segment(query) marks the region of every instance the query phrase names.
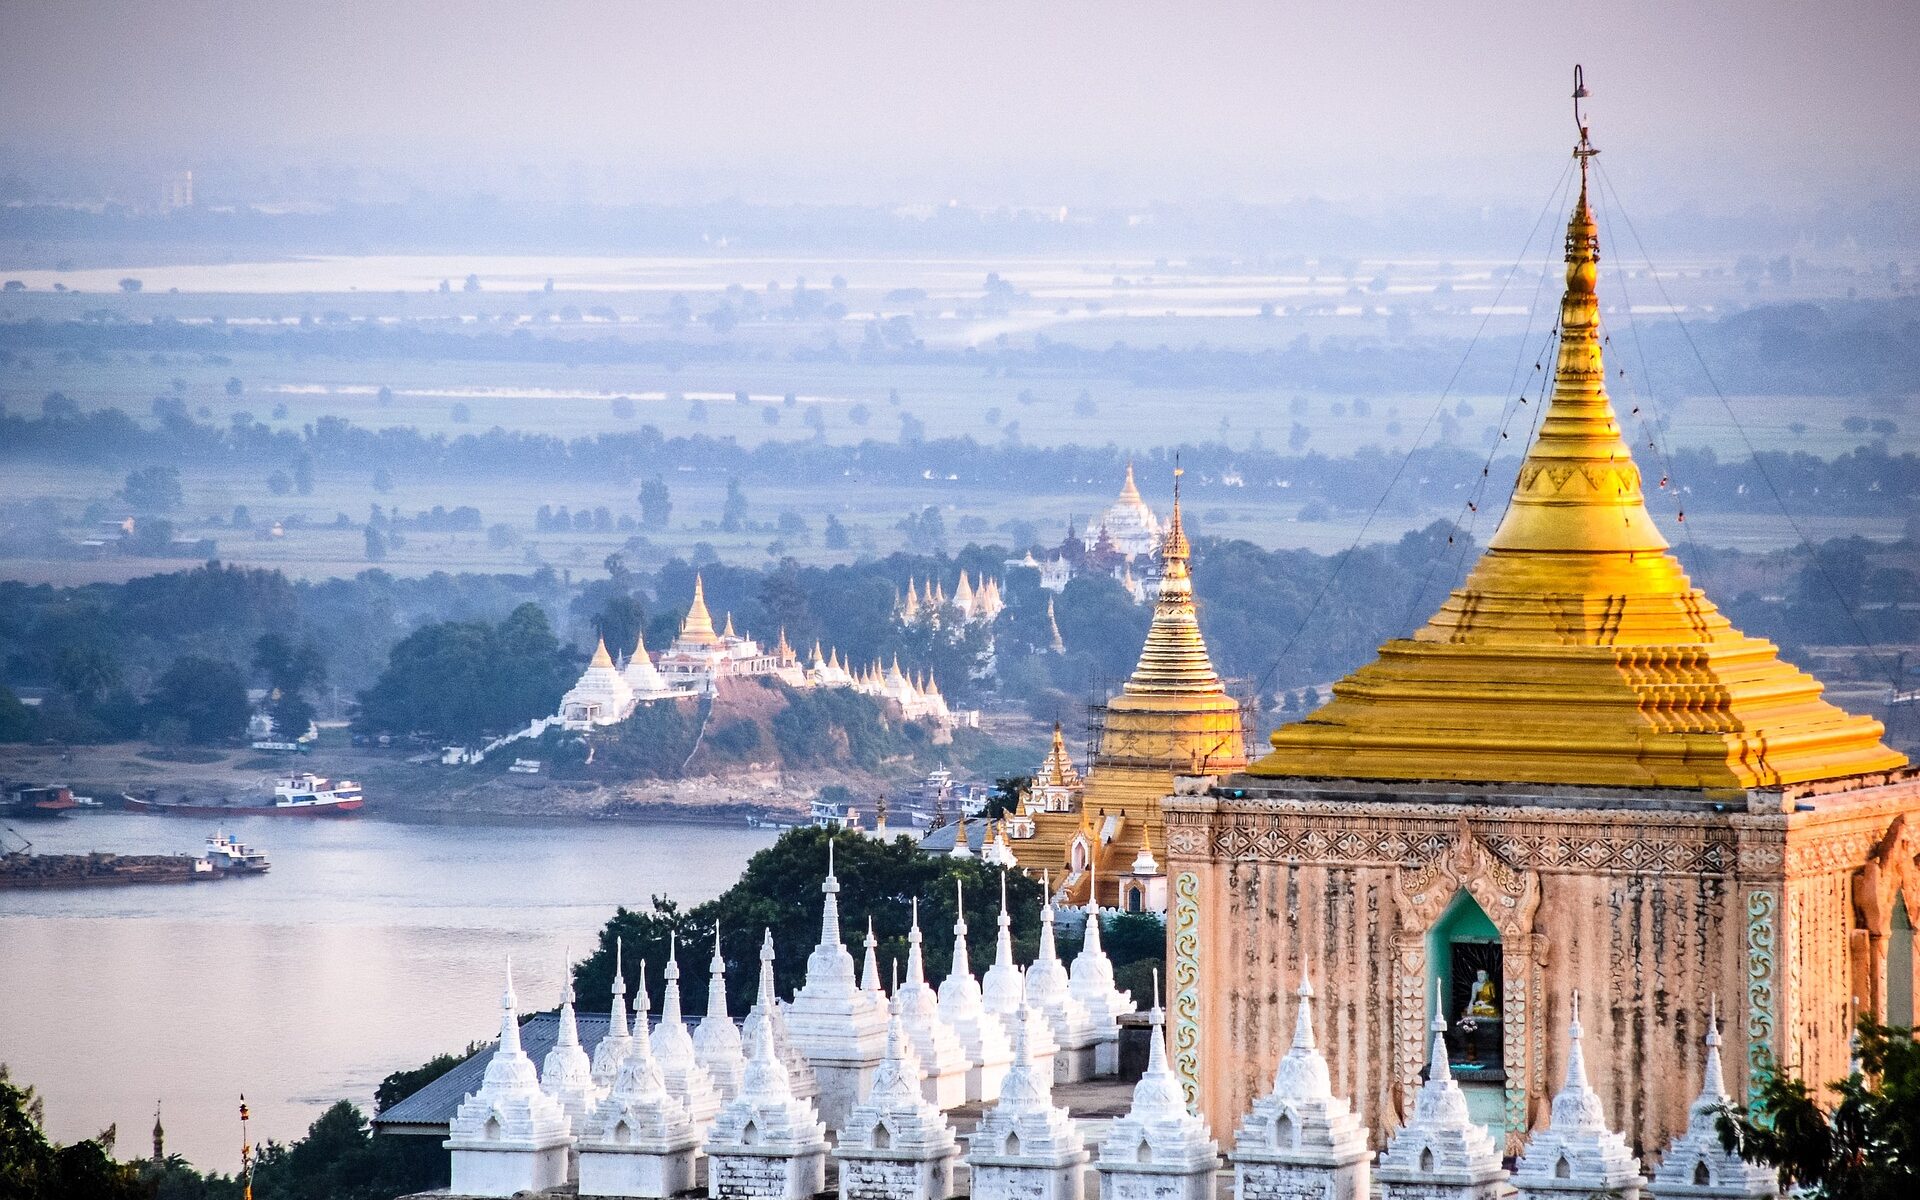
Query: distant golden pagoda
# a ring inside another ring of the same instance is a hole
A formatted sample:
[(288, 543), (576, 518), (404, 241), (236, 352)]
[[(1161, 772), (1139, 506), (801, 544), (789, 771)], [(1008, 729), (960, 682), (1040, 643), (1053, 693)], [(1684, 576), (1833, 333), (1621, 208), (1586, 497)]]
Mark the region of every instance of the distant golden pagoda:
[[(1120, 692), (1105, 705), (1104, 725), (1076, 808), (1071, 811), (1029, 811), (1033, 835), (1013, 842), (1019, 864), (1031, 869), (1065, 869), (1062, 885), (1070, 901), (1082, 902), (1097, 880), (1099, 904), (1118, 908), (1120, 879), (1144, 847), (1163, 841), (1160, 799), (1172, 789), (1174, 774), (1224, 774), (1242, 769), (1247, 762), (1241, 708), (1212, 666), (1198, 623), (1189, 565), (1191, 549), (1184, 532), (1176, 477), (1175, 499), (1161, 548), (1162, 574), (1153, 618), (1137, 667)], [(1058, 729), (1046, 770), (1066, 756)]]
[(1581, 193), (1568, 227), (1558, 356), (1551, 400), (1523, 463), (1509, 507), (1475, 569), (1420, 631), (1382, 646), (1377, 659), (1334, 685), (1329, 703), (1272, 735), (1273, 752), (1248, 769), (1253, 775), (1408, 780), (1464, 780), (1600, 786), (1739, 789), (1841, 777), (1899, 767), (1906, 759), (1881, 743), (1882, 724), (1827, 704), (1817, 680), (1781, 660), (1773, 643), (1740, 633), (1687, 578), (1646, 507), (1640, 479), (1605, 388), (1596, 282), (1599, 246), (1581, 157)]
[(678, 640), (688, 645), (711, 645), (719, 640), (704, 598), (703, 578), (696, 573), (695, 585), (689, 610), (683, 622)]

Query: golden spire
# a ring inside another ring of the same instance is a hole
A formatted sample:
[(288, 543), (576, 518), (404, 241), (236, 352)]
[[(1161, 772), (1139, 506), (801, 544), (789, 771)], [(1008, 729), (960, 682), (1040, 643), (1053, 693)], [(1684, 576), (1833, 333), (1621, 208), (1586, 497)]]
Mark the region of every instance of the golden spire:
[(724, 626), (721, 635), (723, 639), (737, 639), (738, 636), (735, 631), (730, 611), (725, 614), (724, 621)]
[(1577, 102), (1586, 93), (1575, 75), (1582, 186), (1568, 226), (1566, 284), (1552, 398), (1523, 462), (1510, 506), (1480, 561), (1421, 630), (1382, 645), (1378, 659), (1336, 683), (1327, 705), (1271, 735), (1274, 752), (1249, 769), (1257, 775), (1703, 789), (1745, 789), (1892, 770), (1907, 760), (1880, 743), (1881, 724), (1826, 703), (1818, 681), (1779, 659), (1775, 645), (1739, 632), (1686, 577), (1646, 509), (1638, 475), (1605, 391), (1596, 288), (1599, 243), (1585, 178), (1593, 150)]
[(1174, 502), (1162, 546), (1162, 577), (1154, 615), (1139, 662), (1123, 691), (1130, 694), (1221, 693), (1223, 685), (1210, 660), (1198, 626), (1189, 569), (1190, 549), (1181, 518), (1179, 479), (1182, 472), (1176, 469)]
[(590, 668), (604, 667), (610, 668), (614, 665), (605, 644), (604, 637), (597, 639), (596, 649), (590, 661)]
[(696, 580), (690, 607), (682, 625), (679, 640), (688, 643), (702, 645), (712, 644), (717, 638), (709, 610), (705, 601), (703, 579), (700, 574), (696, 574)]
[(780, 626), (775, 652), (776, 657), (782, 662), (795, 658), (794, 652), (789, 644), (784, 626)]
[(1051, 747), (1038, 772), (1037, 781), (1046, 786), (1071, 787), (1078, 785), (1079, 775), (1065, 746), (1061, 722), (1055, 721), (1053, 730)]
[(1145, 503), (1136, 485), (1133, 462), (1130, 458), (1127, 464), (1124, 483), (1117, 500), (1118, 505), (1139, 505)]
[(629, 661), (646, 658), (648, 654), (644, 641), (644, 630), (637, 629), (634, 649)]

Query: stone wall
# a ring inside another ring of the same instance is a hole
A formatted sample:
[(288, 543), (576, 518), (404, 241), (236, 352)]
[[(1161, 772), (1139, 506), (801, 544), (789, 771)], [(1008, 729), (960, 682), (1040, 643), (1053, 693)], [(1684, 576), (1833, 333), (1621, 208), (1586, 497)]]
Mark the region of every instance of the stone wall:
[(1428, 994), (1427, 933), (1460, 889), (1471, 894), (1502, 934), (1508, 1149), (1545, 1118), (1546, 1101), (1564, 1073), (1566, 1005), (1575, 988), (1582, 994), (1588, 1064), (1612, 1122), (1636, 1144), (1656, 1148), (1681, 1129), (1699, 1078), (1709, 1004), (1719, 998), (1729, 1091), (1745, 1095), (1751, 1075), (1780, 1063), (1820, 1083), (1844, 1074), (1857, 978), (1853, 883), (1902, 813), (1920, 809), (1920, 782), (1913, 779), (1809, 799), (1814, 811), (1784, 813), (1779, 793), (1759, 796), (1775, 812), (1751, 812), (1743, 799), (1632, 807), (1509, 792), (1454, 797), (1371, 785), (1275, 787), (1240, 797), (1178, 796), (1167, 799), (1168, 867), (1176, 903), (1169, 927), (1176, 1064), (1214, 1127), (1228, 1128), (1267, 1085), (1292, 1031), (1292, 992), (1304, 963), (1322, 996), (1315, 1018), (1337, 1092), (1352, 1096), (1377, 1145), (1400, 1123), (1423, 1065), (1434, 998)]

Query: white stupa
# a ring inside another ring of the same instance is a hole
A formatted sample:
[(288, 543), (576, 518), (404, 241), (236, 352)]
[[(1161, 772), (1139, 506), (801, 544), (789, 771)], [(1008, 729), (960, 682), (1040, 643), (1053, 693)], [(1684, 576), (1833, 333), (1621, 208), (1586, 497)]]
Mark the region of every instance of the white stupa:
[(1068, 971), (1057, 955), (1052, 898), (1049, 893), (1043, 897), (1038, 955), (1025, 974), (1026, 1002), (1046, 1015), (1059, 1050), (1054, 1062), (1054, 1083), (1077, 1083), (1094, 1076), (1101, 1031), (1087, 1007), (1071, 994)]
[(1087, 906), (1083, 946), (1072, 962), (1069, 972), (1069, 994), (1086, 1008), (1096, 1032), (1094, 1074), (1099, 1077), (1118, 1073), (1119, 1016), (1136, 1013), (1137, 1007), (1131, 994), (1116, 988), (1113, 966), (1102, 945), (1099, 908), (1090, 900)]
[(896, 984), (892, 1002), (923, 1070), (926, 1098), (942, 1110), (952, 1109), (966, 1102), (966, 1079), (970, 1062), (957, 1034), (941, 1015), (938, 995), (925, 979), (922, 933), (918, 923), (918, 897), (912, 900), (908, 958), (904, 983)]
[(1549, 1126), (1533, 1132), (1511, 1175), (1511, 1183), (1524, 1197), (1564, 1200), (1601, 1193), (1622, 1200), (1637, 1200), (1646, 1181), (1641, 1175), (1639, 1161), (1626, 1146), (1623, 1134), (1609, 1129), (1602, 1100), (1589, 1083), (1584, 1061), (1578, 991), (1571, 995), (1567, 1067), (1563, 1089), (1553, 1098)]
[(534, 1064), (521, 1047), (509, 959), (507, 966), (500, 1040), (486, 1068), (481, 1087), (464, 1098), (449, 1123), (449, 1136), (442, 1145), (451, 1152), (451, 1189), (454, 1194), (481, 1197), (510, 1197), (521, 1191), (537, 1191), (566, 1183), (569, 1151), (574, 1141), (567, 1116), (560, 1103), (542, 1090)]
[(591, 1060), (580, 1044), (574, 1004), (575, 997), (570, 963), (563, 965), (563, 987), (555, 1042), (543, 1061), (541, 1076), (541, 1088), (559, 1103), (576, 1131), (580, 1129), (600, 1098), (602, 1092), (593, 1084)]
[(717, 919), (715, 923), (706, 1012), (693, 1031), (692, 1038), (697, 1061), (704, 1067), (724, 1102), (737, 1094), (744, 1071), (745, 1059), (741, 1035), (728, 1010), (725, 964), (721, 954), (720, 930)]
[[(628, 1028), (628, 1013), (622, 959), (623, 944), (616, 938), (616, 965), (611, 987), (611, 998), (608, 1029), (594, 1049), (592, 1060), (592, 1078), (601, 1095), (610, 1090), (617, 1078), (622, 1061), (632, 1044)], [(641, 977), (644, 981), (644, 963)]]
[(982, 979), (982, 999), (985, 1010), (1000, 1022), (1010, 1046), (1017, 1026), (1025, 1025), (1029, 1056), (1037, 1066), (1045, 1071), (1050, 1082), (1054, 1077), (1058, 1047), (1052, 1036), (1050, 1024), (1042, 1011), (1028, 1004), (1024, 972), (1014, 963), (1006, 889), (1006, 874), (1003, 870), (1001, 877), (1001, 904), (997, 919), (996, 956)]
[(1701, 1091), (1690, 1106), (1687, 1129), (1669, 1145), (1653, 1175), (1650, 1191), (1661, 1200), (1773, 1200), (1779, 1192), (1776, 1174), (1763, 1165), (1745, 1162), (1738, 1154), (1722, 1148), (1717, 1129), (1718, 1119), (1730, 1104), (1722, 1072), (1716, 996), (1711, 1008), (1705, 1042), (1707, 1048)]
[(653, 1033), (654, 1052), (668, 1092), (685, 1104), (694, 1127), (702, 1133), (721, 1107), (721, 1097), (711, 1078), (699, 1063), (693, 1042), (684, 1022), (677, 959), (677, 937), (670, 934), (670, 951), (664, 972), (663, 1006), (660, 1020)]
[(964, 894), (961, 882), (956, 879), (956, 918), (951, 971), (938, 989), (940, 1014), (954, 1030), (968, 1059), (967, 1101), (989, 1103), (998, 1099), (1001, 1083), (1011, 1060), (1011, 1044), (1004, 1025), (986, 1010), (979, 981), (972, 975), (966, 938), (968, 930), (964, 914)]
[(1374, 1171), (1380, 1182), (1382, 1200), (1500, 1200), (1508, 1176), (1502, 1165), (1502, 1152), (1486, 1129), (1472, 1121), (1464, 1094), (1452, 1077), (1444, 1039), (1446, 1025), (1437, 996), (1428, 1077), (1416, 1094), (1413, 1118), (1393, 1134)]
[(887, 998), (881, 984), (877, 956), (878, 943), (871, 916), (869, 916), (863, 944), (864, 952), (860, 978), (861, 997), (866, 1003), (885, 1011), (888, 1006)]
[(764, 1023), (751, 1039), (752, 1048), (739, 1094), (720, 1110), (706, 1141), (709, 1196), (762, 1200), (806, 1200), (824, 1189), (828, 1133), (813, 1104), (792, 1096), (785, 1070), (775, 1054), (770, 1031)]
[(1214, 1200), (1220, 1152), (1207, 1123), (1189, 1110), (1181, 1085), (1168, 1066), (1164, 1042), (1164, 1012), (1157, 1002), (1150, 1012), (1149, 1064), (1136, 1086), (1130, 1112), (1109, 1124), (1096, 1161), (1102, 1200)]
[(1293, 1043), (1278, 1065), (1271, 1092), (1257, 1099), (1238, 1130), (1231, 1155), (1237, 1196), (1315, 1196), (1330, 1200), (1368, 1200), (1371, 1152), (1368, 1131), (1345, 1098), (1334, 1096), (1327, 1061), (1317, 1049), (1311, 1011), (1313, 989), (1302, 971)]
[(576, 728), (613, 724), (625, 719), (633, 710), (635, 703), (633, 690), (615, 667), (602, 638), (597, 644), (589, 665), (574, 685), (562, 698), (559, 708), (559, 717), (566, 725)]
[(673, 690), (651, 660), (644, 644), (644, 632), (636, 635), (635, 647), (621, 670), (621, 677), (627, 685), (636, 701), (645, 701), (665, 698), (674, 694)]
[(809, 957), (805, 982), (784, 1012), (791, 1041), (809, 1061), (819, 1082), (818, 1104), (823, 1117), (837, 1129), (870, 1086), (874, 1072), (885, 1051), (886, 1009), (862, 992), (855, 978), (853, 960), (842, 940), (838, 903), (839, 884), (833, 872), (832, 846), (829, 841), (827, 873), (821, 889), (824, 897), (820, 941)]
[(743, 1044), (748, 1044), (762, 1025), (771, 1024), (776, 1056), (788, 1072), (790, 1090), (797, 1098), (813, 1100), (818, 1097), (819, 1083), (808, 1060), (792, 1042), (787, 1030), (783, 1007), (776, 999), (774, 985), (775, 949), (770, 929), (764, 929), (760, 954), (760, 968), (755, 1001), (743, 1023)]
[(1028, 1051), (1028, 1020), (1017, 1021), (1014, 1032), (1014, 1057), (997, 1104), (983, 1113), (970, 1139), (967, 1157), (974, 1200), (1081, 1200), (1085, 1193), (1085, 1168), (1090, 1156), (1080, 1132), (1068, 1111), (1052, 1102), (1050, 1074), (1037, 1066)]
[(886, 1056), (877, 1068), (870, 1094), (852, 1110), (834, 1151), (839, 1164), (839, 1194), (842, 1200), (943, 1200), (953, 1194), (953, 1172), (959, 1149), (955, 1134), (940, 1108), (922, 1095), (916, 1069), (905, 1060), (913, 1050), (901, 1016), (890, 1019)]
[(637, 1023), (614, 1085), (581, 1129), (579, 1144), (579, 1196), (668, 1198), (693, 1187), (700, 1136), (681, 1101), (669, 1094), (654, 1055), (645, 1015)]

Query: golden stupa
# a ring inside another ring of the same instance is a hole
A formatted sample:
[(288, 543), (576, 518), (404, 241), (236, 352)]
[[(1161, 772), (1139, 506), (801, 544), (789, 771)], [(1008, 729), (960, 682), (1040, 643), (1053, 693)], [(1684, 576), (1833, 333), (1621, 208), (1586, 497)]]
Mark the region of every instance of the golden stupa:
[(683, 621), (677, 641), (682, 644), (692, 646), (705, 646), (717, 643), (720, 637), (716, 632), (704, 596), (703, 578), (698, 573), (689, 609)]
[(1848, 776), (1900, 767), (1906, 758), (1881, 743), (1882, 724), (1826, 703), (1817, 680), (1780, 659), (1773, 643), (1741, 633), (1690, 583), (1646, 507), (1640, 479), (1605, 388), (1596, 286), (1599, 244), (1585, 178), (1591, 150), (1582, 133), (1580, 195), (1567, 229), (1565, 290), (1552, 398), (1523, 462), (1509, 507), (1478, 564), (1422, 629), (1381, 646), (1378, 658), (1334, 685), (1329, 703), (1271, 736), (1273, 751), (1249, 768), (1250, 775), (1402, 780), (1450, 780), (1648, 788), (1745, 789)]
[[(1120, 693), (1105, 705), (1104, 722), (1076, 812), (1032, 812), (1034, 836), (1013, 842), (1017, 861), (1028, 869), (1067, 869), (1062, 886), (1069, 901), (1082, 902), (1097, 883), (1101, 905), (1119, 906), (1119, 875), (1128, 870), (1143, 847), (1163, 842), (1160, 799), (1171, 791), (1175, 773), (1225, 774), (1243, 769), (1247, 761), (1241, 708), (1212, 666), (1197, 620), (1189, 563), (1192, 550), (1183, 530), (1177, 475), (1174, 503), (1161, 547), (1162, 573), (1154, 614), (1138, 664)], [(1064, 746), (1057, 731), (1046, 770), (1065, 758)]]

